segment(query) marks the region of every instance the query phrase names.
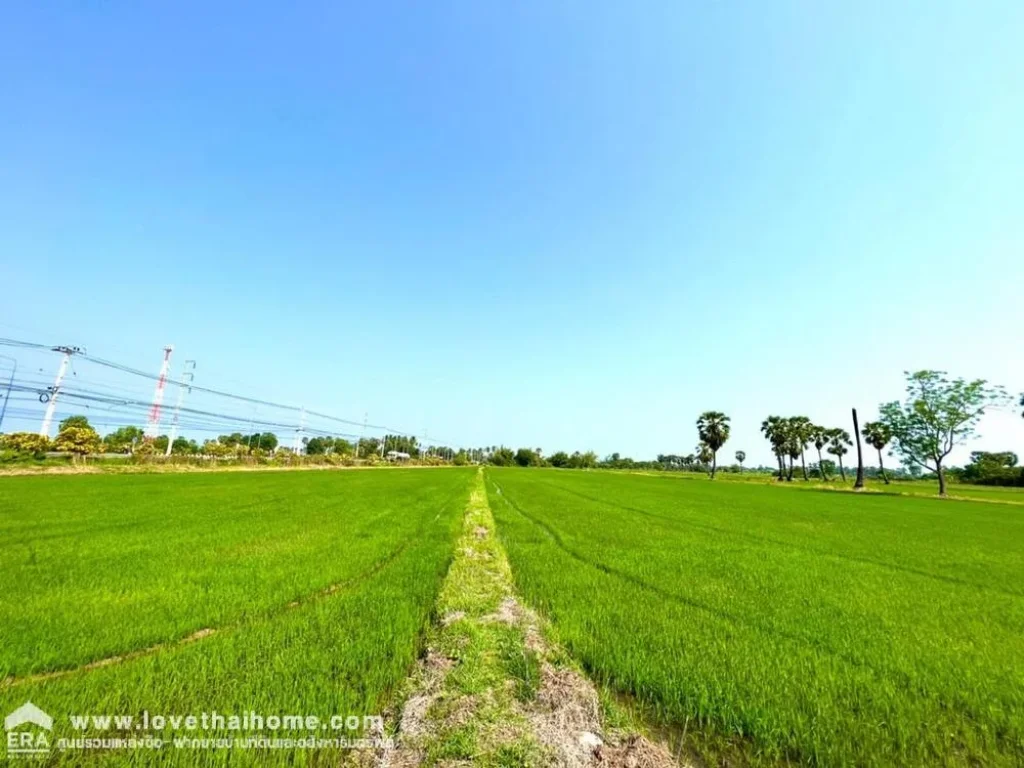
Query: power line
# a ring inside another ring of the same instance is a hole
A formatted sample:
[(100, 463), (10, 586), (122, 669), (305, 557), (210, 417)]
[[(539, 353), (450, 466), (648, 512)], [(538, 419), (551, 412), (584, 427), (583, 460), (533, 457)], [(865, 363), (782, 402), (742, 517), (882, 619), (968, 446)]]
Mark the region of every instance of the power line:
[[(308, 411), (301, 407), (280, 403), (203, 386), (168, 379), (165, 384), (180, 387), (187, 386), (190, 391), (227, 399), (231, 401), (266, 407), (303, 415), (298, 424), (279, 421), (261, 420), (252, 424), (323, 435), (338, 434), (336, 430), (319, 429), (305, 424), (305, 417), (323, 420), (337, 424), (373, 430), (402, 437), (415, 438), (415, 433), (386, 425), (348, 419), (317, 411)], [(13, 389), (23, 392), (37, 392), (42, 402), (45, 395), (51, 398), (59, 391), (61, 397), (80, 401), (85, 408), (90, 403), (113, 405), (129, 408), (151, 408), (153, 402), (104, 392), (104, 388), (132, 391), (130, 387), (80, 380), (72, 366), (72, 377), (69, 382), (51, 386), (43, 378), (18, 380), (20, 386)], [(89, 354), (83, 349), (58, 346), (0, 337), (0, 345), (21, 349), (63, 353), (67, 361), (73, 357), (150, 381), (160, 381), (161, 377), (120, 363)], [(196, 416), (221, 419), (230, 424), (242, 424), (250, 422), (250, 418), (191, 408), (182, 408), (181, 412)], [(434, 437), (442, 443), (454, 444)], [(354, 437), (353, 433), (339, 433)], [(48, 409), (54, 411), (56, 403)]]

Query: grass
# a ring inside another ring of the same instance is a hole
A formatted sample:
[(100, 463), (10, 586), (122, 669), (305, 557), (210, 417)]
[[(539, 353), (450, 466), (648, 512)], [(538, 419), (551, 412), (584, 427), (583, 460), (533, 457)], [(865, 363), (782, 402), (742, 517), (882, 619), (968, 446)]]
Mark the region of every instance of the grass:
[[(848, 471), (846, 481), (838, 475), (825, 482), (812, 478), (807, 481), (802, 479), (799, 466), (792, 482), (779, 482), (774, 475), (751, 472), (721, 472), (715, 476), (716, 482), (747, 482), (803, 490), (815, 489), (838, 490), (853, 490), (854, 474)], [(946, 494), (951, 499), (1024, 505), (1024, 487), (997, 485), (978, 485), (950, 480), (946, 486)], [(888, 485), (880, 479), (868, 478), (865, 485), (866, 492), (894, 496), (917, 496), (931, 498), (939, 497), (939, 480), (893, 480)], [(708, 475), (702, 472), (636, 472), (649, 476), (669, 479), (708, 480)]]
[(1024, 756), (1024, 513), (1010, 505), (814, 490), (792, 494), (762, 483), (678, 482), (640, 475), (489, 469), (489, 497), (520, 593), (552, 620), (562, 642), (600, 682), (634, 702), (652, 722), (676, 734), (686, 731), (687, 748), (713, 763), (848, 765), (1019, 765)]
[[(433, 472), (395, 470), (390, 472), (22, 477), (0, 479), (0, 618), (0, 711), (5, 714), (29, 699), (55, 717), (54, 737), (81, 735), (68, 731), (67, 714), (226, 713), (378, 715), (390, 704), (421, 650), (474, 474), (470, 469)], [(329, 751), (269, 750), (260, 764), (326, 761)], [(188, 753), (188, 764), (221, 764), (229, 761), (229, 749)], [(124, 754), (132, 764), (166, 764), (167, 754), (143, 751)], [(53, 752), (51, 760), (78, 764), (80, 755)], [(113, 657), (123, 657), (119, 663), (88, 667)], [(200, 736), (238, 735), (204, 731)]]
[(413, 682), (417, 689), (432, 691), (422, 737), (404, 745), (422, 754), (424, 766), (435, 765), (448, 760), (467, 760), (478, 766), (529, 766), (546, 764), (544, 750), (531, 732), (526, 718), (517, 704), (534, 699), (539, 683), (539, 660), (526, 646), (523, 626), (495, 619), (503, 603), (511, 594), (512, 582), (508, 562), (497, 541), (481, 473), (477, 479), (469, 501), (455, 555), (438, 598), (437, 613), (440, 620), (428, 633), (429, 658), (444, 659), (448, 670), (440, 674), (427, 668)]
[[(779, 482), (774, 474), (749, 472), (741, 473), (719, 472), (716, 476), (716, 482), (762, 484), (797, 490), (822, 490), (853, 491), (854, 473), (847, 472), (847, 480), (842, 480), (838, 475), (826, 482), (813, 478), (809, 481), (802, 481), (800, 467), (796, 467), (793, 482)], [(951, 482), (946, 486), (949, 498), (985, 501), (1024, 505), (1024, 487), (990, 486)], [(867, 479), (866, 492), (929, 497), (935, 497), (939, 494), (937, 480), (894, 480), (888, 485), (879, 479)], [(642, 471), (634, 472), (627, 470), (615, 472), (643, 475), (673, 480), (707, 480), (707, 474), (700, 472), (662, 472)]]

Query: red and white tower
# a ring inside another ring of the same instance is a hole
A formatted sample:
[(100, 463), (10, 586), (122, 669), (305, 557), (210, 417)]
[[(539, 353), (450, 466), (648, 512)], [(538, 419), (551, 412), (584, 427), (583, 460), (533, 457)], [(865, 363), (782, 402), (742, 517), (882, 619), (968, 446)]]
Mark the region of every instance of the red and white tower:
[(170, 363), (173, 345), (169, 345), (164, 347), (164, 357), (154, 393), (153, 402), (149, 413), (145, 436), (149, 439), (155, 439), (158, 434), (163, 400)]

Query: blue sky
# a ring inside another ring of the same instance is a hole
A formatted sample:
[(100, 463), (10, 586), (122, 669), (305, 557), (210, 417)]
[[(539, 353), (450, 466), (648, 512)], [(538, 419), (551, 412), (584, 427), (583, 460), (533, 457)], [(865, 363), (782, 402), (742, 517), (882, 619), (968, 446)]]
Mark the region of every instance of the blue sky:
[[(91, 353), (155, 371), (165, 342), (176, 344), (175, 360), (198, 359), (197, 382), (442, 436), (464, 444), (523, 444), (647, 456), (693, 450), (697, 413), (713, 407), (733, 415), (735, 448), (767, 464), (771, 453), (756, 429), (765, 415), (803, 413), (822, 423), (847, 425), (850, 406), (873, 418), (878, 403), (902, 395), (902, 370), (931, 367), (1024, 389), (1022, 286), (1024, 282), (1024, 98), (1024, 7), (1018, 2), (717, 3), (302, 3), (24, 4), (6, 9), (0, 32), (0, 169), (0, 332), (7, 337), (86, 345)], [(1024, 419), (1010, 413), (986, 419), (979, 447), (1024, 451)]]

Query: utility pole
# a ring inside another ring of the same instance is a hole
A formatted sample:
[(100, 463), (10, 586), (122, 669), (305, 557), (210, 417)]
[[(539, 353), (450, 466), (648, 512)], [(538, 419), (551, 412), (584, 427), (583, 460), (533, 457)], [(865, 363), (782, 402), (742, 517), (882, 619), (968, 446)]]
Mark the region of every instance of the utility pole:
[(364, 419), (362, 431), (362, 436), (356, 440), (355, 454), (355, 458), (358, 459), (362, 442), (365, 438), (368, 420), (368, 412), (364, 412)]
[(250, 428), (248, 432), (247, 443), (247, 452), (251, 452), (251, 446), (252, 438), (254, 430), (254, 422), (255, 414), (257, 411), (257, 407), (258, 406), (254, 405), (250, 419)]
[(185, 394), (191, 392), (191, 384), (194, 377), (194, 371), (196, 363), (194, 360), (185, 360), (180, 379), (179, 390), (171, 429), (165, 454), (165, 456), (171, 456), (172, 446), (177, 436), (180, 410), (182, 406)]
[(41, 395), (41, 399), (46, 398), (47, 405), (39, 435), (48, 438), (56, 407), (57, 400), (62, 382), (66, 374), (72, 355), (81, 351), (79, 347), (59, 346), (51, 350), (63, 353), (63, 357), (53, 386), (49, 388), (48, 393)]
[(854, 407), (852, 410), (852, 416), (854, 428), (854, 433), (856, 441), (858, 464), (856, 478), (854, 486), (854, 490), (861, 490), (865, 487), (864, 472), (864, 468), (862, 456), (861, 439), (859, 428), (857, 412)]
[(170, 358), (173, 351), (173, 345), (166, 345), (164, 349), (164, 356), (154, 392), (153, 401), (149, 414), (145, 434), (146, 438), (151, 440), (157, 438), (161, 417), (162, 405), (170, 363)]
[(293, 452), (297, 455), (301, 455), (302, 445), (302, 436), (304, 432), (306, 416), (304, 405), (301, 409), (300, 423), (296, 431), (293, 446)]
[(13, 364), (7, 387), (7, 392), (4, 398), (3, 406), (0, 410), (0, 427), (1, 429), (8, 402), (12, 391), (13, 382), (17, 368), (17, 360), (12, 357), (4, 356), (0, 355), (0, 359), (7, 360)]

